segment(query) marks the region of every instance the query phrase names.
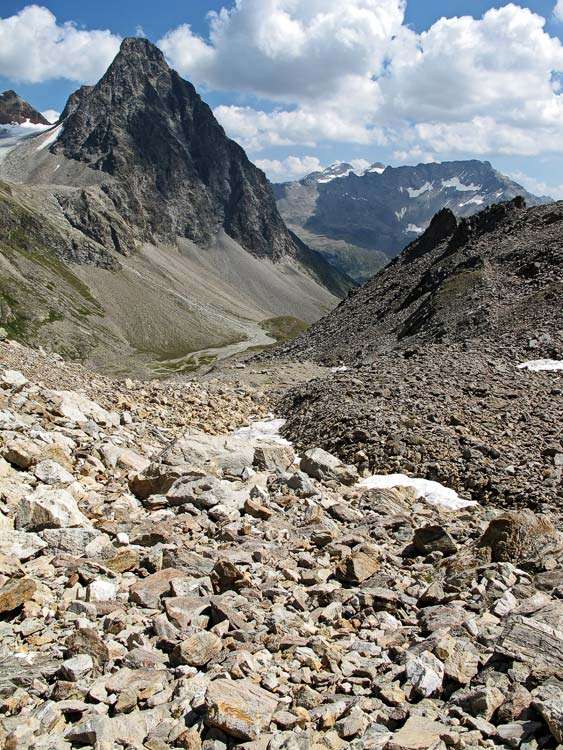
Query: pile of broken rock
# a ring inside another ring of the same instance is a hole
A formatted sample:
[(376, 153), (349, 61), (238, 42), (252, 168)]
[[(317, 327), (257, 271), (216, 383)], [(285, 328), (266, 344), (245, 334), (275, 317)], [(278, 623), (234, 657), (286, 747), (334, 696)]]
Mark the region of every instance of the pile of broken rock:
[[(0, 375), (0, 748), (147, 748), (290, 750), (336, 748), (407, 750), (504, 746), (532, 750), (563, 745), (563, 544), (550, 517), (473, 507), (454, 512), (425, 504), (410, 488), (368, 489), (359, 485), (357, 471), (319, 449), (307, 450), (299, 460), (288, 443), (252, 431), (214, 435), (162, 425), (155, 431), (132, 411), (110, 411), (77, 391), (52, 390), (10, 368)], [(231, 394), (240, 424), (263, 417), (263, 410), (246, 394)], [(186, 384), (186, 393), (205, 397), (204, 386)]]

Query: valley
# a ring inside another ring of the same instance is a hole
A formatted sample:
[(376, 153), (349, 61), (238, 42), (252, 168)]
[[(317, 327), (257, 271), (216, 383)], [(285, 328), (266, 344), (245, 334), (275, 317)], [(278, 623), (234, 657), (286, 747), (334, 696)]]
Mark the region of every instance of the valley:
[[(144, 40), (128, 40), (100, 83), (71, 95), (60, 125), (37, 124), (38, 133), (18, 122), (6, 129), (0, 171), (0, 205), (4, 218), (0, 231), (4, 242), (0, 324), (25, 342), (43, 346), (107, 372), (157, 376), (177, 367), (192, 369), (196, 359), (212, 359), (271, 342), (258, 323), (289, 314), (308, 324), (333, 307), (353, 283), (289, 233), (277, 211), (271, 190), (263, 174), (249, 162), (243, 150), (228, 138), (193, 88), (168, 67), (160, 51)], [(108, 160), (100, 134), (110, 128), (113, 157)], [(133, 92), (124, 108), (111, 105), (124, 91)], [(7, 117), (15, 105), (10, 97), (3, 103)], [(171, 179), (165, 163), (172, 158), (176, 166)], [(152, 101), (153, 84), (158, 90), (159, 106)]]

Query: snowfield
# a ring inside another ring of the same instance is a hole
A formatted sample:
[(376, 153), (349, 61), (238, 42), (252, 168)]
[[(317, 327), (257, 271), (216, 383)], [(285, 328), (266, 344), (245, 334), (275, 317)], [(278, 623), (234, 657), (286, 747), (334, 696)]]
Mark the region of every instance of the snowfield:
[(539, 359), (541, 360), (536, 360), (528, 361), (518, 365), (518, 369), (525, 369), (536, 372), (545, 371), (563, 371), (563, 360)]
[(475, 185), (471, 184), (467, 185), (461, 182), (460, 178), (457, 176), (447, 180), (442, 180), (442, 188), (453, 188), (460, 192), (476, 192), (482, 189), (482, 185)]
[(427, 182), (419, 188), (415, 189), (408, 187), (407, 191), (411, 199), (416, 198), (425, 193), (433, 189), (433, 183)]

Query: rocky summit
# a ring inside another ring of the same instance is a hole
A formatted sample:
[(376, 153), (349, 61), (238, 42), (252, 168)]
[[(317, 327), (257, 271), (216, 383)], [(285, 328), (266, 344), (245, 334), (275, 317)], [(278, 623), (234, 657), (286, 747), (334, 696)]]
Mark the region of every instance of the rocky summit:
[(5, 125), (21, 125), (27, 123), (35, 125), (43, 125), (48, 126), (50, 123), (45, 117), (20, 97), (11, 89), (0, 94), (0, 126)]
[[(209, 108), (201, 99), (193, 87), (168, 66), (161, 51), (145, 39), (125, 39), (118, 55), (102, 79), (94, 87), (83, 87), (68, 103), (63, 114), (64, 128), (50, 149), (54, 154), (61, 152), (69, 159), (86, 164), (90, 170), (109, 176), (106, 193), (119, 211), (144, 239), (186, 237), (197, 243), (209, 243), (221, 228), (251, 253), (276, 259), (298, 253), (298, 247), (281, 220), (265, 176), (248, 159), (239, 145), (228, 139)], [(126, 253), (131, 251), (130, 242), (117, 231), (116, 250)]]

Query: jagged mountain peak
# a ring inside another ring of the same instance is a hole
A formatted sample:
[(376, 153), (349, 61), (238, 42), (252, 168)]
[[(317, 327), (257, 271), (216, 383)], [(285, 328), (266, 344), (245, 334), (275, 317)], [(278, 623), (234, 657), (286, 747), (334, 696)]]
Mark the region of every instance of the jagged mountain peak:
[[(324, 264), (323, 260), (306, 251), (289, 233), (278, 212), (271, 188), (262, 172), (251, 163), (240, 146), (228, 138), (206, 103), (202, 101), (192, 84), (184, 80), (168, 66), (161, 51), (146, 39), (130, 38), (123, 41), (120, 51), (100, 81), (94, 87), (84, 87), (71, 96), (65, 108), (64, 127), (50, 149), (101, 173), (105, 194), (142, 241), (172, 240), (183, 236), (201, 246), (211, 243), (220, 231), (224, 231), (253, 255), (272, 258), (299, 257), (303, 262), (309, 254), (312, 265)], [(118, 250), (128, 243), (124, 237), (115, 243)]]
[(373, 163), (367, 168), (355, 166), (348, 162), (343, 162), (335, 161), (327, 167), (321, 170), (318, 170), (307, 175), (300, 181), (304, 184), (316, 184), (320, 185), (348, 177), (353, 175), (360, 177), (370, 173), (376, 173), (380, 174), (386, 169), (385, 165), (379, 162)]
[(102, 86), (108, 84), (116, 85), (121, 75), (125, 75), (134, 84), (140, 88), (152, 83), (155, 76), (172, 74), (177, 76), (178, 74), (170, 69), (161, 50), (147, 39), (136, 37), (130, 37), (123, 40), (118, 53), (97, 86)]
[(354, 284), (292, 234), (280, 217), (270, 185), (263, 172), (250, 162), (242, 148), (228, 137), (194, 87), (168, 66), (160, 50), (144, 39), (126, 39), (110, 67), (95, 85), (82, 87), (68, 99), (61, 121), (46, 132), (12, 140), (0, 156), (0, 206), (0, 255), (9, 254), (8, 269), (0, 291), (0, 325), (19, 325), (21, 339), (92, 361), (102, 368), (120, 366), (125, 352), (140, 372), (180, 372), (195, 352), (252, 342), (271, 341), (256, 321), (290, 318), (300, 325), (314, 321)]
[(0, 94), (0, 125), (6, 125), (30, 123), (34, 125), (43, 125), (47, 126), (50, 124), (44, 116), (23, 99), (13, 90), (8, 90)]

